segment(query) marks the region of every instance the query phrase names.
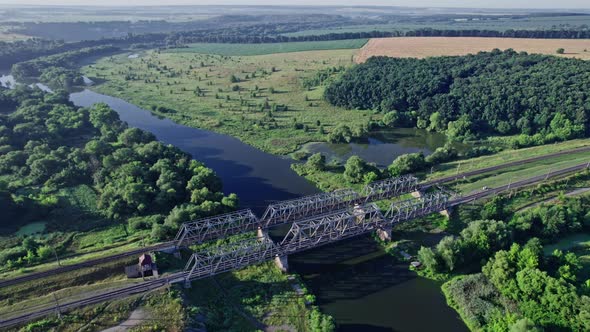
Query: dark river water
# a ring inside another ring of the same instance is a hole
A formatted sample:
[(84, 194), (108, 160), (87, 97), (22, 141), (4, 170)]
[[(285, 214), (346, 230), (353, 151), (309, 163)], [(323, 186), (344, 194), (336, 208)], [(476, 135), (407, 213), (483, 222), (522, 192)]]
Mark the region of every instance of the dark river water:
[[(448, 307), (437, 283), (417, 276), (407, 268), (407, 264), (396, 264), (390, 256), (386, 255), (371, 237), (362, 237), (319, 248), (289, 257), (290, 267), (301, 276), (312, 290), (322, 311), (334, 317), (341, 331), (468, 331), (455, 311)], [(289, 169), (293, 160), (265, 153), (228, 136), (177, 124), (167, 119), (158, 118), (147, 111), (120, 99), (96, 93), (88, 90), (70, 94), (71, 101), (77, 105), (86, 107), (99, 102), (108, 104), (131, 126), (152, 132), (162, 142), (176, 146), (216, 171), (222, 180), (225, 193), (238, 193), (242, 207), (251, 208), (260, 214), (268, 203), (320, 192), (316, 187)], [(402, 153), (414, 149), (428, 153), (440, 143), (435, 137), (431, 143), (422, 141), (411, 146), (409, 139), (397, 148)], [(10, 76), (1, 76), (0, 81), (3, 85), (10, 80)], [(367, 157), (367, 161), (381, 162)], [(383, 155), (382, 150), (375, 155)], [(390, 146), (396, 143), (387, 142)]]
[(431, 154), (435, 149), (444, 146), (446, 139), (445, 134), (430, 132), (422, 129), (408, 128), (395, 128), (372, 133), (370, 137), (364, 142), (340, 143), (315, 142), (304, 145), (301, 150), (310, 153), (321, 153), (326, 156), (329, 161), (334, 160), (342, 163), (355, 154), (363, 159), (374, 163), (379, 167), (383, 168), (388, 166), (397, 157), (403, 154), (421, 152), (427, 155)]

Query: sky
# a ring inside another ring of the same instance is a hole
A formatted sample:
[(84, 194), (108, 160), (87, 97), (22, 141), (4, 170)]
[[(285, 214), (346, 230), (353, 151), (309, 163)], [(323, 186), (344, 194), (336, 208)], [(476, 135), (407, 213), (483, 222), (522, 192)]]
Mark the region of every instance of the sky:
[(562, 0), (558, 1), (554, 0), (122, 0), (102, 0), (98, 1), (94, 0), (0, 0), (0, 5), (5, 4), (13, 4), (22, 5), (26, 4), (43, 5), (122, 5), (130, 6), (135, 5), (206, 5), (210, 4), (219, 5), (345, 5), (380, 5), (399, 6), (422, 7), (458, 7), (481, 8), (532, 8), (536, 9), (559, 8), (577, 8), (590, 9), (590, 0)]

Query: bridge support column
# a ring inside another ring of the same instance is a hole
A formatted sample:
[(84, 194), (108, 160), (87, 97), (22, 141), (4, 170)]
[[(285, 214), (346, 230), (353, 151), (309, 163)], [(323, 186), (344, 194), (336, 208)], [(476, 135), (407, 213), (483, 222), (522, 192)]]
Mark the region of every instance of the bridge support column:
[(392, 240), (392, 226), (388, 226), (390, 227), (378, 228), (376, 231), (377, 234), (381, 241), (388, 242)]
[(259, 227), (258, 226), (257, 233), (257, 239), (258, 241), (262, 241), (269, 238), (268, 231)]
[(178, 247), (176, 247), (174, 253), (173, 251), (173, 256), (178, 259), (179, 259), (183, 258), (181, 257), (180, 248)]
[(184, 283), (184, 288), (186, 289), (190, 289), (191, 287), (191, 281), (187, 279), (186, 278), (184, 282), (183, 285)]
[(448, 208), (443, 210), (439, 212), (442, 215), (448, 218), (450, 218), (450, 216), (452, 212), (452, 208), (450, 207)]
[(421, 190), (419, 189), (411, 193), (411, 196), (415, 198), (422, 198), (424, 196), (424, 192)]
[(275, 264), (281, 271), (285, 273), (288, 272), (288, 256), (286, 255), (282, 255), (284, 256), (277, 255), (274, 260)]

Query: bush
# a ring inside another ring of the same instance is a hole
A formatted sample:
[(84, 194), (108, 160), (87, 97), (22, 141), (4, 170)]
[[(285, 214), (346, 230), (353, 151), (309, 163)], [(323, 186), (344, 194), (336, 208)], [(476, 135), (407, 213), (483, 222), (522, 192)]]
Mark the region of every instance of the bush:
[(311, 170), (320, 171), (324, 170), (326, 166), (326, 157), (320, 153), (317, 153), (309, 157), (306, 163), (306, 167)]
[(129, 218), (128, 221), (129, 229), (132, 231), (147, 230), (151, 229), (154, 224), (162, 224), (164, 221), (164, 215), (153, 215), (151, 216), (141, 217), (137, 217)]
[(339, 143), (344, 142), (348, 143), (352, 141), (353, 137), (351, 129), (347, 126), (342, 124), (338, 125), (333, 131), (329, 133), (327, 138), (328, 142), (335, 143)]
[(429, 164), (438, 164), (446, 162), (452, 160), (458, 156), (458, 153), (456, 149), (449, 145), (445, 145), (444, 147), (437, 148), (433, 153), (425, 158), (425, 162)]
[(450, 305), (458, 311), (463, 319), (471, 330), (479, 330), (494, 318), (495, 315), (504, 315), (504, 307), (499, 304), (504, 301), (498, 291), (488, 280), (483, 274), (479, 273), (478, 274), (468, 275), (455, 278), (443, 284), (442, 289)]
[(27, 251), (25, 248), (18, 246), (20, 247), (15, 247), (8, 249), (7, 249), (0, 251), (0, 265), (5, 265), (10, 259), (10, 261), (14, 261), (21, 257), (23, 257), (27, 255)]
[(423, 169), (426, 165), (426, 161), (423, 153), (419, 153), (405, 154), (398, 157), (394, 160), (392, 164), (388, 167), (388, 171), (390, 175), (395, 177), (415, 172)]
[[(378, 169), (374, 166), (367, 164), (364, 160), (357, 156), (351, 156), (347, 161), (344, 167), (345, 168), (344, 175), (346, 180), (352, 183), (360, 183), (364, 181), (367, 173), (372, 172), (377, 175)], [(369, 177), (370, 178), (374, 177), (371, 174)]]
[(152, 228), (151, 237), (153, 240), (158, 241), (162, 241), (167, 240), (175, 236), (176, 234), (175, 230), (171, 227), (167, 225), (155, 224), (153, 224)]

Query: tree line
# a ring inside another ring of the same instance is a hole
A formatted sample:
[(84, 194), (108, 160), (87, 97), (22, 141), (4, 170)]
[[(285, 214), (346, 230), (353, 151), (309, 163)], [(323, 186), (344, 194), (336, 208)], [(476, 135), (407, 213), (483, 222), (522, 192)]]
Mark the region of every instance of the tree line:
[(424, 59), (408, 59), (381, 57), (370, 58), (367, 62), (353, 67), (326, 88), (325, 97), (331, 104), (348, 108), (373, 109), (385, 114), (386, 122), (392, 126), (414, 126), (447, 133), (451, 139), (469, 139), (488, 134), (499, 134), (503, 135), (520, 134), (530, 137), (532, 142), (543, 143), (587, 135), (589, 128), (588, 116), (590, 97), (586, 92), (590, 86), (590, 63), (582, 60), (519, 52), (494, 50), (473, 55), (450, 57), (436, 57)]
[(82, 75), (75, 69), (77, 61), (90, 56), (96, 56), (108, 54), (119, 50), (119, 48), (111, 45), (98, 46), (80, 49), (38, 58), (31, 60), (17, 63), (12, 66), (11, 73), (17, 81), (25, 81), (32, 78), (36, 79), (40, 79), (41, 82), (49, 84), (53, 88), (62, 88), (66, 89), (75, 85), (79, 85), (83, 84)]
[(226, 29), (215, 31), (194, 31), (174, 33), (167, 40), (174, 41), (173, 45), (178, 44), (183, 45), (187, 43), (274, 43), (319, 41), (397, 37), (473, 37), (506, 38), (572, 39), (590, 39), (590, 30), (507, 30), (503, 31), (470, 29), (438, 29), (426, 28), (407, 31), (374, 31), (331, 33), (297, 36), (291, 36), (269, 33), (264, 26), (254, 26), (245, 31), (241, 29)]
[[(344, 24), (354, 25), (362, 23), (357, 21), (342, 21), (341, 17), (321, 16), (319, 20), (307, 22), (302, 18), (287, 23), (247, 24), (243, 22), (239, 24), (229, 22), (224, 28), (204, 28), (182, 31), (178, 31), (143, 33), (130, 33), (122, 37), (116, 37), (67, 43), (62, 40), (49, 40), (34, 38), (22, 41), (8, 42), (0, 42), (0, 63), (9, 65), (43, 56), (65, 52), (87, 47), (106, 45), (114, 45), (122, 47), (181, 47), (189, 43), (203, 42), (210, 43), (271, 43), (357, 39), (389, 37), (419, 36), (430, 37), (436, 36), (445, 37), (485, 37), (508, 38), (531, 38), (586, 39), (590, 38), (590, 30), (579, 28), (532, 30), (522, 30), (508, 29), (504, 31), (473, 29), (439, 29), (425, 28), (406, 31), (402, 30), (394, 31), (379, 31), (328, 33), (298, 36), (287, 36), (282, 34), (293, 32), (333, 27)], [(248, 22), (259, 22), (254, 19)]]

